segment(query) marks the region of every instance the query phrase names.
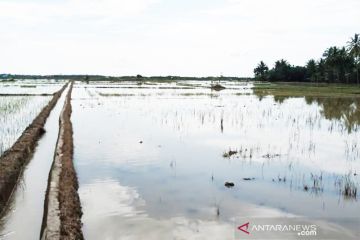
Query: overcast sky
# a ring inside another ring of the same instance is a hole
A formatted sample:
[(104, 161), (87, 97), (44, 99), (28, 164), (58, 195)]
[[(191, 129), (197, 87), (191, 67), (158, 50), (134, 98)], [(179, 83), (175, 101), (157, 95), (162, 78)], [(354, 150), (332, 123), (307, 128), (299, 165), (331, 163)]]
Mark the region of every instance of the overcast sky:
[(43, 74), (83, 74), (128, 75), (140, 74), (147, 75), (171, 75), (204, 76), (215, 75), (252, 76), (254, 67), (261, 59), (271, 66), (276, 59), (285, 58), (293, 64), (302, 65), (310, 58), (319, 58), (327, 47), (334, 45), (343, 46), (355, 32), (360, 32), (360, 0), (135, 0), (0, 0), (0, 73)]

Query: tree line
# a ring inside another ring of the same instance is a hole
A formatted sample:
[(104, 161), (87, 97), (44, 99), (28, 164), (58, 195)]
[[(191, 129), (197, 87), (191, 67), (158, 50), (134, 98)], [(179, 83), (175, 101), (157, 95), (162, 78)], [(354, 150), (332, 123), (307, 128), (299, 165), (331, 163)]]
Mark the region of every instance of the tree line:
[(265, 81), (276, 81), (299, 82), (315, 82), (338, 83), (355, 83), (359, 84), (360, 53), (360, 34), (355, 34), (347, 43), (347, 45), (343, 47), (338, 47), (334, 46), (325, 50), (322, 57), (318, 60), (310, 59), (305, 66), (293, 66), (283, 59), (276, 61), (274, 67), (270, 69), (262, 60), (254, 70), (255, 78), (256, 80)]
[(24, 79), (30, 79), (34, 80), (43, 79), (67, 80), (90, 81), (165, 81), (178, 80), (184, 81), (188, 80), (207, 81), (249, 81), (253, 79), (246, 77), (240, 77), (222, 76), (214, 77), (210, 76), (206, 77), (177, 76), (143, 76), (139, 74), (135, 76), (114, 76), (92, 75), (30, 75), (8, 74), (0, 74), (0, 81), (12, 81)]

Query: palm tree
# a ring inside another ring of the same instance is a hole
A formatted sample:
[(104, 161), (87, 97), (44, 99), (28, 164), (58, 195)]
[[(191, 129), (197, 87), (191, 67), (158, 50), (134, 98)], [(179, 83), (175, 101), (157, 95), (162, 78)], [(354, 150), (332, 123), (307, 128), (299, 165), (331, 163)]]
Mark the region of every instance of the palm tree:
[(353, 56), (356, 62), (356, 67), (357, 79), (357, 83), (359, 86), (359, 74), (360, 56), (360, 39), (359, 34), (355, 34), (353, 38), (348, 42), (348, 51), (351, 56)]
[(267, 65), (266, 65), (262, 60), (254, 70), (254, 73), (256, 78), (261, 80), (265, 80), (266, 79), (266, 75), (269, 69)]
[(290, 73), (292, 67), (286, 60), (282, 59), (277, 61), (276, 60), (274, 69), (275, 73), (275, 79), (278, 81), (289, 81)]
[(308, 61), (306, 65), (307, 70), (307, 74), (310, 79), (311, 82), (312, 80), (312, 82), (317, 80), (316, 77), (317, 68), (316, 61), (313, 59), (312, 59)]
[(338, 68), (337, 59), (338, 61), (337, 57), (339, 52), (339, 50), (336, 46), (326, 49), (324, 53), (323, 52), (323, 56), (325, 59), (325, 65), (330, 68), (329, 69), (332, 74), (332, 76), (330, 76), (330, 79), (335, 79), (335, 77), (336, 75), (338, 80), (339, 78)]
[(328, 81), (326, 72), (325, 61), (322, 57), (317, 63), (316, 70), (317, 68), (317, 72), (316, 75), (319, 82), (319, 80), (322, 81), (326, 81), (326, 82)]

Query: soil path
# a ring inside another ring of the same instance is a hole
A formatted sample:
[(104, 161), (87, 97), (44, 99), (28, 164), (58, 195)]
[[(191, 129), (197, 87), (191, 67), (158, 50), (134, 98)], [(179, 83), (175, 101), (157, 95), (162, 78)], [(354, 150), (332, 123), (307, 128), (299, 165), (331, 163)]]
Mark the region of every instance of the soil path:
[(44, 128), (46, 132), (39, 140), (35, 150), (31, 158), (26, 165), (20, 176), (16, 187), (7, 205), (3, 215), (0, 219), (0, 240), (18, 240), (39, 239), (42, 223), (45, 197), (45, 193), (47, 189), (49, 172), (51, 167), (59, 132), (59, 117), (62, 110), (69, 87), (62, 93), (61, 97), (47, 119)]
[(4, 152), (2, 156), (0, 156), (0, 216), (2, 215), (11, 196), (15, 188), (19, 178), (26, 164), (32, 156), (38, 141), (43, 134), (45, 133), (44, 126), (49, 115), (52, 110), (55, 106), (63, 91), (64, 91), (68, 84), (65, 84), (58, 92), (54, 93), (53, 97), (50, 101), (42, 110), (39, 114), (33, 121), (24, 131), (18, 139), (11, 148)]
[(43, 223), (41, 234), (41, 239), (52, 240), (83, 239), (83, 236), (81, 228), (81, 217), (82, 213), (81, 208), (80, 201), (77, 190), (78, 190), (78, 181), (73, 163), (73, 132), (71, 120), (71, 114), (72, 110), (71, 105), (71, 96), (73, 83), (72, 81), (60, 118), (60, 122), (59, 135), (54, 157), (54, 161), (49, 175), (48, 186), (45, 203)]

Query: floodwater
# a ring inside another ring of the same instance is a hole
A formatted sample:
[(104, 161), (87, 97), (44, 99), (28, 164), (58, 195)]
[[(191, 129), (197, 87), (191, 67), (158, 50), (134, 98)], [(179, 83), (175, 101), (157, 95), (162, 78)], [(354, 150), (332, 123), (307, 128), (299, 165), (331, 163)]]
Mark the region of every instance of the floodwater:
[(64, 80), (42, 79), (38, 80), (32, 79), (23, 79), (25, 80), (4, 81), (0, 81), (0, 94), (7, 94), (5, 95), (12, 94), (32, 94), (36, 95), (47, 94), (52, 94), (59, 90), (65, 84)]
[(39, 141), (32, 158), (24, 170), (23, 175), (10, 201), (10, 205), (5, 214), (0, 221), (0, 239), (5, 240), (9, 240), (11, 239), (18, 240), (39, 239), (43, 215), (44, 203), (49, 173), (53, 159), (56, 144), (58, 135), (59, 125), (59, 116), (64, 103), (65, 96), (67, 92), (67, 88), (59, 99), (56, 105), (49, 116), (44, 127), (46, 132)]
[[(352, 191), (359, 189), (360, 157), (360, 100), (352, 98), (315, 98), (293, 97), (277, 99), (272, 96), (260, 97), (252, 93), (252, 83), (223, 82), (227, 89), (217, 92), (208, 88), (210, 82), (193, 82), (137, 84), (133, 83), (78, 83), (74, 86), (72, 104), (73, 108), (72, 119), (74, 130), (74, 159), (80, 183), (79, 192), (83, 209), (83, 229), (86, 239), (234, 239), (238, 217), (271, 217), (300, 216), (308, 218), (345, 219), (336, 223), (347, 228), (350, 233), (360, 236), (356, 225), (345, 226), (346, 219), (358, 218), (360, 211), (360, 203)], [(236, 185), (232, 189), (224, 186), (225, 182), (232, 182)], [(230, 149), (234, 154), (228, 157)]]
[[(40, 96), (43, 94), (49, 95), (61, 89), (61, 87), (66, 83), (63, 81), (57, 81), (49, 79), (50, 80), (28, 80), (0, 81), (0, 151), (0, 155), (15, 143), (25, 129), (40, 112), (47, 103), (51, 100), (52, 96)], [(28, 96), (29, 94), (35, 96)]]

